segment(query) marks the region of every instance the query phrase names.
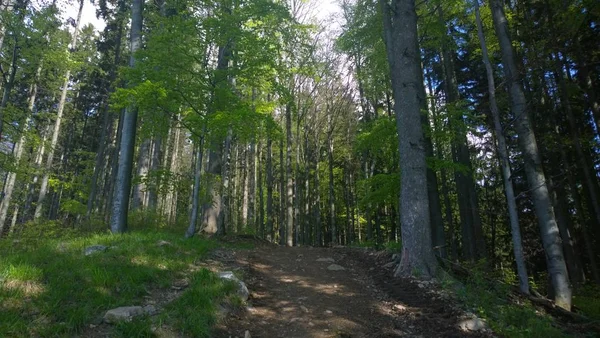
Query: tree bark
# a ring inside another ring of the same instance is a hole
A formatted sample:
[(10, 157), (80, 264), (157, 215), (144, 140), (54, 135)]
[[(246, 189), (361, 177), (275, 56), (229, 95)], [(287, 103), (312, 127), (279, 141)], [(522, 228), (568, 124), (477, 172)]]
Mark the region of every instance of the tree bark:
[(545, 250), (548, 269), (555, 295), (554, 299), (558, 307), (570, 310), (572, 294), (562, 248), (561, 240), (550, 198), (542, 164), (541, 156), (539, 152), (535, 135), (528, 115), (527, 104), (516, 62), (502, 0), (490, 0), (490, 3), (495, 30), (499, 40), (506, 80), (509, 91), (512, 111), (515, 117), (515, 128), (517, 132), (519, 145), (523, 153), (525, 171), (541, 233), (543, 246)]
[[(136, 107), (128, 107), (124, 112), (122, 119), (122, 131), (120, 143), (120, 152), (115, 180), (115, 186), (112, 204), (112, 212), (110, 222), (111, 233), (124, 233), (127, 229), (127, 220), (131, 183), (131, 177), (133, 166), (133, 160), (135, 144), (135, 138), (138, 112)], [(141, 43), (143, 12), (143, 0), (133, 0), (131, 18), (130, 49), (131, 53), (129, 63), (129, 68), (134, 68), (136, 64), (136, 59), (135, 54), (141, 47)]]
[(148, 137), (142, 141), (138, 154), (136, 177), (140, 181), (134, 185), (132, 193), (132, 204), (131, 206), (132, 210), (136, 210), (143, 209), (146, 205), (146, 193), (144, 190), (145, 185), (144, 181), (147, 177), (149, 169), (149, 153), (151, 146), (151, 141)]
[(286, 106), (285, 118), (286, 124), (286, 201), (286, 207), (287, 211), (286, 216), (286, 245), (291, 248), (294, 244), (294, 222), (293, 199), (293, 190), (292, 163), (292, 135), (291, 124), (292, 120), (291, 111), (292, 110), (291, 103), (287, 103)]
[(275, 216), (273, 206), (273, 187), (274, 183), (273, 174), (272, 151), (272, 139), (269, 134), (267, 137), (267, 160), (266, 164), (267, 186), (267, 200), (266, 204), (267, 224), (266, 223), (267, 240), (271, 242), (275, 239), (274, 229), (274, 220)]
[(200, 189), (201, 175), (203, 159), (203, 141), (204, 137), (202, 135), (198, 141), (196, 159), (194, 169), (194, 183), (192, 197), (192, 209), (190, 215), (190, 219), (188, 228), (185, 235), (186, 238), (190, 238), (194, 236), (196, 232), (197, 222), (199, 213), (200, 203)]
[(394, 97), (394, 107), (399, 138), (399, 165), (401, 173), (400, 207), (402, 234), (402, 259), (395, 272), (395, 276), (407, 276), (417, 274), (426, 278), (435, 275), (437, 265), (432, 248), (428, 194), (427, 189), (427, 167), (425, 159), (425, 148), (420, 107), (422, 100), (419, 81), (421, 74), (417, 32), (417, 18), (414, 0), (394, 0), (390, 8), (386, 0), (380, 0), (384, 24), (384, 33)]

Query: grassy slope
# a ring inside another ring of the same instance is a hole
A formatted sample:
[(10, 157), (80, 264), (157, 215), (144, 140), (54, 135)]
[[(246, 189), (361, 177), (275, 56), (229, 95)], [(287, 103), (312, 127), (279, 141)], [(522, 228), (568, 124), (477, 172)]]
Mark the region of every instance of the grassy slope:
[[(106, 310), (119, 306), (144, 305), (143, 300), (150, 289), (170, 287), (172, 282), (189, 274), (189, 267), (218, 244), (213, 241), (196, 238), (185, 240), (182, 235), (157, 230), (133, 231), (123, 236), (113, 236), (109, 234), (78, 234), (63, 238), (23, 238), (17, 242), (10, 238), (0, 240), (0, 336), (67, 336), (79, 333), (89, 324), (98, 321)], [(232, 285), (222, 282), (207, 270), (199, 270), (189, 277), (190, 286), (179, 299), (169, 305), (157, 319), (175, 327), (184, 333), (197, 337), (208, 336), (214, 317), (216, 300), (223, 297), (232, 290)], [(115, 326), (114, 336), (152, 336), (149, 318), (143, 318), (132, 323)], [(82, 253), (85, 247), (98, 244), (111, 247), (108, 251), (87, 256)], [(171, 245), (158, 246), (160, 240), (169, 241)]]

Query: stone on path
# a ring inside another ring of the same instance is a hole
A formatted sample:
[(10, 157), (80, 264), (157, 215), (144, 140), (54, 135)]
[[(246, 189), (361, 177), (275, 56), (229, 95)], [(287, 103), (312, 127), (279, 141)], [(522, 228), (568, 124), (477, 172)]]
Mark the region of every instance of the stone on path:
[(487, 328), (487, 324), (482, 319), (475, 317), (476, 318), (472, 318), (463, 320), (459, 323), (459, 327), (464, 331), (479, 331), (483, 330)]
[(327, 267), (327, 269), (331, 271), (341, 271), (346, 270), (345, 268), (339, 265), (335, 264), (332, 264)]
[(319, 258), (315, 261), (320, 262), (324, 262), (333, 263), (336, 261), (333, 258), (329, 257), (325, 258)]
[(247, 301), (249, 297), (249, 291), (245, 283), (237, 278), (233, 273), (232, 271), (226, 271), (222, 272), (219, 272), (218, 275), (219, 278), (222, 279), (230, 280), (234, 282), (238, 285), (238, 288), (237, 293), (243, 301)]
[(104, 252), (108, 250), (108, 248), (107, 246), (99, 245), (94, 245), (85, 248), (84, 251), (85, 256), (88, 256), (93, 254), (97, 252)]
[(145, 314), (144, 309), (140, 306), (130, 306), (128, 307), (121, 307), (113, 309), (107, 311), (104, 317), (104, 322), (111, 324), (122, 322), (130, 322), (134, 318)]

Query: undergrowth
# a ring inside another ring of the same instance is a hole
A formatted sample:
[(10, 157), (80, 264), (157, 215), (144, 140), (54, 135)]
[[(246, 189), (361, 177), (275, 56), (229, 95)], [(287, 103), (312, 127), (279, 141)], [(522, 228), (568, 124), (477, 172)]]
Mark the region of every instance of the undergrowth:
[(501, 336), (520, 338), (521, 337), (541, 337), (548, 338), (569, 337), (567, 333), (560, 329), (552, 317), (536, 310), (529, 302), (516, 302), (507, 297), (511, 294), (510, 285), (498, 283), (491, 283), (484, 277), (490, 274), (482, 267), (473, 267), (471, 276), (463, 285), (457, 286), (457, 282), (449, 279), (444, 281), (442, 285), (447, 288), (452, 288), (458, 299), (469, 311), (486, 320), (492, 330)]
[[(121, 306), (142, 305), (150, 290), (157, 288), (169, 288), (174, 280), (186, 277), (190, 279), (190, 287), (158, 317), (163, 322), (177, 327), (193, 336), (207, 337), (211, 325), (214, 321), (214, 301), (225, 296), (233, 286), (222, 282), (207, 270), (200, 270), (189, 277), (189, 267), (220, 244), (214, 241), (200, 238), (184, 239), (182, 231), (174, 232), (153, 224), (152, 229), (135, 229), (124, 235), (112, 235), (105, 230), (81, 229), (64, 229), (58, 222), (29, 223), (12, 237), (0, 240), (0, 337), (46, 336), (70, 336), (81, 333), (89, 324), (98, 322), (106, 310)], [(113, 336), (130, 337), (152, 337), (150, 319), (145, 317), (130, 323), (124, 323), (114, 326)], [(103, 245), (109, 247), (107, 251), (85, 256), (84, 249), (92, 245)]]

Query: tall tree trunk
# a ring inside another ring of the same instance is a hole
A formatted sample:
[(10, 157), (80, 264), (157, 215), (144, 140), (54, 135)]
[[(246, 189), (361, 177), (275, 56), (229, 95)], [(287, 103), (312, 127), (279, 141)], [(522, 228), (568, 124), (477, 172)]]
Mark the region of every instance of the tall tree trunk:
[(436, 262), (431, 243), (431, 234), (427, 182), (427, 167), (425, 159), (425, 148), (420, 107), (422, 98), (418, 83), (421, 76), (417, 31), (417, 18), (414, 0), (394, 0), (390, 8), (386, 0), (380, 0), (384, 24), (384, 32), (395, 103), (394, 107), (399, 138), (399, 165), (401, 173), (400, 207), (402, 234), (402, 259), (394, 275), (406, 276), (418, 273), (424, 277), (434, 276), (436, 270)]
[(293, 188), (292, 165), (292, 135), (291, 124), (292, 120), (291, 111), (292, 110), (291, 103), (287, 103), (286, 106), (285, 118), (286, 122), (286, 190), (286, 207), (287, 211), (286, 216), (286, 245), (290, 247), (294, 245), (294, 223), (293, 200)]
[(570, 310), (572, 294), (567, 270), (562, 249), (561, 240), (550, 198), (536, 139), (528, 114), (526, 101), (514, 55), (512, 43), (509, 33), (508, 23), (505, 15), (502, 0), (490, 0), (490, 3), (495, 30), (499, 40), (506, 80), (509, 91), (512, 111), (515, 117), (515, 126), (518, 136), (519, 145), (523, 153), (525, 170), (541, 232), (543, 245), (546, 253), (547, 264), (554, 291), (554, 299), (558, 307)]
[(328, 133), (327, 142), (328, 168), (328, 182), (329, 194), (328, 198), (329, 208), (329, 226), (331, 233), (331, 242), (334, 246), (338, 244), (338, 236), (336, 224), (335, 196), (334, 175), (333, 173), (334, 169), (334, 161), (333, 152), (334, 148), (333, 135), (333, 120), (330, 115), (329, 119), (330, 129)]
[(225, 235), (226, 231), (226, 225), (231, 223), (230, 200), (230, 193), (229, 189), (231, 172), (230, 168), (231, 158), (232, 129), (229, 127), (225, 141), (222, 163), (223, 163), (221, 176), (222, 178), (221, 205), (221, 211), (219, 215), (218, 229), (216, 235)]
[(194, 183), (192, 195), (192, 209), (191, 209), (189, 225), (185, 235), (187, 239), (193, 237), (196, 232), (197, 222), (199, 213), (200, 203), (200, 193), (201, 175), (203, 159), (203, 139), (204, 131), (203, 134), (198, 141), (197, 148), (197, 152), (195, 164), (194, 169)]
[[(59, 101), (56, 119), (47, 158), (45, 171), (42, 180), (34, 216), (35, 221), (41, 217), (44, 202), (47, 192), (49, 179), (53, 164), (55, 149), (58, 143), (58, 139), (62, 122), (63, 113), (66, 102), (66, 98), (71, 75), (71, 70), (69, 69), (65, 72), (61, 96)], [(76, 50), (77, 39), (81, 22), (81, 18), (84, 4), (84, 0), (80, 0), (80, 4), (74, 32), (73, 33), (71, 43), (71, 50)]]
[(520, 226), (519, 224), (518, 211), (513, 187), (508, 148), (503, 132), (503, 129), (500, 118), (500, 112), (496, 101), (495, 90), (496, 87), (492, 68), (489, 57), (479, 10), (478, 0), (475, 0), (475, 10), (478, 35), (482, 51), (483, 62), (485, 66), (488, 85), (488, 89), (490, 109), (492, 116), (497, 143), (498, 160), (502, 171), (502, 175), (504, 183), (504, 189), (507, 202), (515, 260), (520, 283), (519, 283), (521, 292), (529, 295), (529, 287), (528, 278), (523, 251)]
[(273, 208), (273, 186), (274, 182), (273, 175), (272, 150), (272, 139), (269, 134), (267, 137), (267, 161), (266, 166), (267, 176), (266, 180), (267, 188), (267, 200), (266, 205), (267, 223), (266, 227), (267, 237), (266, 237), (269, 242), (273, 241), (275, 237), (274, 230), (274, 220), (275, 216)]
[(257, 154), (256, 159), (257, 168), (256, 172), (257, 176), (258, 201), (257, 210), (257, 219), (255, 223), (259, 234), (261, 238), (265, 238), (264, 210), (263, 182), (262, 167), (262, 145), (260, 141), (259, 141), (256, 154)]
[(139, 181), (134, 185), (132, 193), (132, 204), (131, 206), (132, 210), (137, 210), (145, 207), (146, 203), (144, 187), (146, 185), (144, 181), (147, 177), (150, 161), (149, 154), (151, 146), (151, 138), (147, 138), (142, 141), (139, 150), (138, 155), (136, 177)]
[[(114, 190), (114, 194), (112, 202), (112, 212), (110, 222), (110, 226), (112, 233), (124, 233), (127, 229), (127, 220), (131, 183), (131, 178), (135, 145), (135, 138), (138, 112), (136, 107), (128, 107), (124, 112), (122, 118), (122, 132), (120, 142), (120, 153), (118, 157), (118, 165), (115, 177)], [(131, 18), (130, 49), (131, 53), (129, 63), (129, 68), (134, 68), (136, 64), (135, 54), (141, 47), (143, 0), (133, 0)]]
[(256, 153), (256, 149), (255, 142), (251, 141), (247, 158), (248, 171), (247, 169), (248, 177), (248, 225), (253, 229), (258, 230), (255, 223), (255, 219), (256, 185), (256, 163), (255, 159)]
[(161, 185), (160, 177), (158, 173), (160, 169), (162, 156), (162, 136), (158, 135), (159, 136), (154, 137), (152, 147), (150, 169), (151, 176), (151, 181), (148, 190), (148, 207), (152, 210), (156, 210), (157, 206), (158, 196), (158, 190), (160, 189)]
[(279, 178), (279, 190), (280, 195), (279, 206), (279, 220), (278, 224), (279, 228), (279, 245), (286, 245), (286, 227), (285, 223), (286, 207), (286, 178), (285, 173), (284, 150), (284, 144), (283, 137), (280, 138), (279, 147), (280, 148), (279, 155), (280, 160), (279, 163), (280, 167)]

